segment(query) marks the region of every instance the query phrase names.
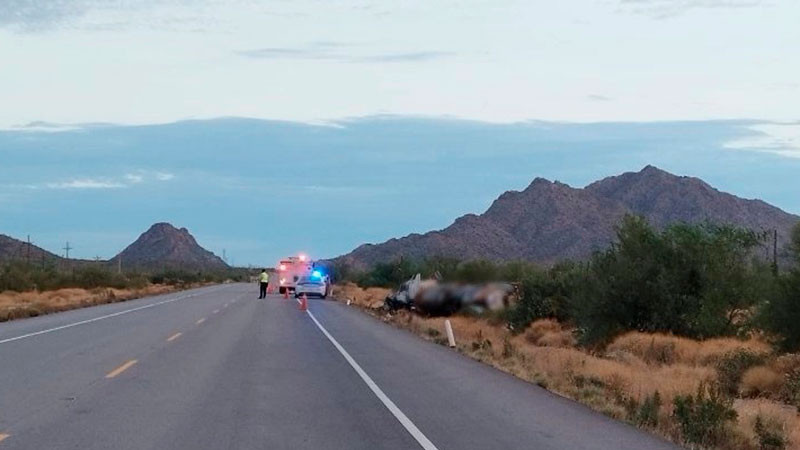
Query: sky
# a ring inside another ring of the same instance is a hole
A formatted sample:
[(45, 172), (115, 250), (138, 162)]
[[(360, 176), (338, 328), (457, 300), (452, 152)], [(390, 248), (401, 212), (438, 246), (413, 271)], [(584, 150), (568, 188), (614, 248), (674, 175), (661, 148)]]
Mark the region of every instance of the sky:
[(579, 186), (603, 177), (653, 164), (679, 174), (697, 176), (739, 196), (762, 198), (793, 213), (800, 213), (800, 112), (800, 26), (800, 3), (793, 0), (574, 0), (564, 2), (521, 0), (358, 1), (354, 0), (4, 0), (0, 2), (0, 233), (33, 240), (58, 254), (68, 239), (80, 258), (111, 257), (154, 222), (163, 220), (189, 228), (203, 245), (237, 264), (263, 265), (298, 249), (323, 257), (337, 256), (361, 244), (443, 227), (462, 214), (483, 211), (503, 190), (522, 189), (537, 175)]

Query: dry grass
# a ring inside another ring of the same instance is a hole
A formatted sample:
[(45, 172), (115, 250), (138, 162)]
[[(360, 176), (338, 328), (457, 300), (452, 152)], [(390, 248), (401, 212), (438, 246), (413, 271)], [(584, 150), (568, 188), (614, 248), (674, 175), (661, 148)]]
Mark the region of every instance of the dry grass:
[(794, 450), (800, 449), (800, 421), (796, 409), (781, 403), (765, 399), (741, 399), (735, 401), (734, 408), (737, 412), (738, 416), (739, 429), (753, 441), (757, 440), (754, 429), (755, 422), (757, 417), (761, 416), (763, 420), (776, 422), (787, 439), (787, 449)]
[[(630, 420), (630, 405), (637, 405), (657, 391), (663, 400), (659, 414), (660, 422), (653, 431), (676, 441), (680, 439), (678, 426), (671, 416), (673, 399), (678, 395), (696, 394), (701, 383), (715, 382), (718, 376), (717, 365), (726, 356), (738, 351), (745, 351), (765, 356), (765, 364), (746, 370), (739, 386), (743, 396), (756, 398), (736, 399), (735, 408), (739, 415), (738, 423), (727, 435), (728, 440), (719, 448), (728, 449), (751, 449), (759, 447), (754, 428), (755, 418), (760, 414), (763, 421), (779, 425), (788, 440), (787, 448), (800, 450), (800, 422), (796, 409), (778, 401), (785, 396), (785, 376), (800, 369), (800, 355), (773, 356), (771, 346), (760, 335), (746, 339), (722, 338), (699, 341), (665, 334), (627, 333), (614, 340), (601, 352), (591, 352), (576, 346), (574, 331), (553, 320), (537, 320), (521, 333), (513, 334), (499, 321), (478, 317), (450, 316), (459, 351), (502, 370), (578, 401), (618, 419)], [(405, 311), (389, 314), (368, 309), (383, 320), (438, 343), (445, 344), (444, 318), (421, 316)], [(377, 307), (388, 291), (364, 290), (352, 284), (339, 288), (345, 297), (366, 308)]]
[(740, 392), (743, 397), (756, 397), (761, 396), (773, 398), (779, 398), (784, 386), (785, 376), (774, 369), (766, 366), (757, 366), (749, 369), (743, 374), (740, 386)]
[(608, 352), (627, 352), (639, 358), (648, 363), (663, 364), (682, 364), (694, 366), (705, 365), (711, 365), (725, 355), (735, 351), (744, 350), (759, 354), (766, 354), (771, 352), (771, 348), (767, 342), (755, 337), (745, 340), (730, 338), (719, 338), (700, 341), (665, 334), (653, 333), (630, 332), (615, 339), (607, 348)]
[(556, 321), (552, 319), (546, 319), (532, 323), (529, 328), (525, 330), (524, 335), (525, 339), (530, 343), (537, 346), (570, 348), (575, 347), (576, 343), (573, 331), (565, 329)]
[(56, 312), (101, 304), (123, 301), (146, 296), (162, 294), (176, 290), (175, 286), (161, 285), (150, 285), (140, 289), (127, 289), (97, 288), (88, 290), (76, 288), (70, 288), (41, 292), (36, 291), (19, 293), (15, 292), (0, 292), (0, 322), (10, 320), (41, 315)]
[(342, 300), (349, 300), (357, 306), (375, 309), (381, 307), (385, 298), (392, 291), (388, 289), (375, 287), (364, 289), (352, 283), (346, 283), (341, 285), (335, 285), (332, 293), (335, 298)]

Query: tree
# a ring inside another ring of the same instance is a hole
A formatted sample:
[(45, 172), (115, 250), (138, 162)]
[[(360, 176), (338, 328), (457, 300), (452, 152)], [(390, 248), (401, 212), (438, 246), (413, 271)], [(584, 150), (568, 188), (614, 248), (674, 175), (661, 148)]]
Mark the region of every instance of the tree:
[(775, 334), (778, 338), (777, 343), (782, 350), (789, 351), (800, 351), (800, 223), (794, 227), (792, 232), (790, 250), (796, 266), (787, 274), (778, 279), (778, 286), (770, 301), (763, 306), (761, 317), (762, 327)]
[(582, 331), (584, 343), (596, 343), (628, 330), (670, 332), (696, 338), (733, 334), (738, 330), (744, 312), (761, 297), (759, 289), (768, 273), (768, 268), (756, 265), (750, 256), (761, 240), (756, 233), (738, 227), (709, 224), (675, 224), (658, 233), (642, 217), (626, 216), (617, 231), (617, 241), (607, 250), (594, 255), (572, 301), (576, 322)]

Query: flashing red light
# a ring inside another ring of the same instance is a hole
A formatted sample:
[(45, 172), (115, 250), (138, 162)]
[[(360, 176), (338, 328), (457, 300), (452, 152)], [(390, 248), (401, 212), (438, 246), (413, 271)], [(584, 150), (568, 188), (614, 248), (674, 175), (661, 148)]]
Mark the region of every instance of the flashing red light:
[(279, 269), (281, 271), (285, 271), (286, 269), (286, 265), (284, 264), (280, 264)]

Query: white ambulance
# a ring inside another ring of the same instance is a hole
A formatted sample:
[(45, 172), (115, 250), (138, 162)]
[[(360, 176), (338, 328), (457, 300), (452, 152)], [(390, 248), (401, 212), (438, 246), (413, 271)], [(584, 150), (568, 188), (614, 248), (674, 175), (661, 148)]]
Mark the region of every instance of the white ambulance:
[(286, 291), (295, 292), (298, 283), (302, 278), (310, 277), (314, 270), (314, 264), (304, 253), (297, 256), (292, 256), (282, 259), (278, 264), (276, 268), (275, 276), (270, 278), (271, 291), (274, 291), (276, 286), (279, 293), (283, 295)]

